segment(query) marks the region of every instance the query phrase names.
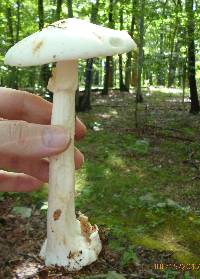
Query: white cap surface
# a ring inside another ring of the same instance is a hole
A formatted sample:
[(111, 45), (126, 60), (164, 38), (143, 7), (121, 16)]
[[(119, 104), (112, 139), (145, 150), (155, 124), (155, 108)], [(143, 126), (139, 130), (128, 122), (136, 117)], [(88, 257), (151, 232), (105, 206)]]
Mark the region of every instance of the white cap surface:
[(53, 23), (46, 28), (27, 37), (19, 42), (11, 48), (10, 48), (5, 57), (5, 64), (13, 66), (29, 66), (40, 65), (65, 60), (75, 60), (80, 58), (84, 59), (103, 56), (111, 56), (115, 54), (119, 54), (131, 51), (133, 49), (137, 47), (135, 43), (126, 31), (119, 31), (99, 26), (80, 19), (71, 18), (69, 19), (63, 20)]

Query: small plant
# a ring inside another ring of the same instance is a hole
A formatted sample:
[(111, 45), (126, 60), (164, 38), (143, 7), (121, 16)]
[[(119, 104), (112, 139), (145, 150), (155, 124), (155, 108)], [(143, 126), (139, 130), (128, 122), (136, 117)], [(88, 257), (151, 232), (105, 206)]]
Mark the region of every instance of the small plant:
[(148, 154), (149, 150), (149, 141), (145, 139), (142, 140), (140, 139), (138, 140), (133, 144), (132, 148), (135, 153), (139, 155), (144, 155)]
[(131, 246), (125, 251), (124, 252), (121, 258), (121, 262), (122, 266), (127, 266), (131, 263), (135, 263), (140, 261), (139, 260), (134, 250), (133, 246)]

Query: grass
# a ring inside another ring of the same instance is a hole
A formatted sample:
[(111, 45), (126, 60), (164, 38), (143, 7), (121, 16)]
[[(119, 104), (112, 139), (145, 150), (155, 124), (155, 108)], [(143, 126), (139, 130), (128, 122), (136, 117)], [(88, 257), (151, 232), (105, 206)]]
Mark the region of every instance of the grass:
[[(168, 95), (156, 93), (156, 103), (153, 97), (149, 98), (148, 103), (151, 109), (147, 114), (148, 121), (147, 126), (153, 124), (163, 128), (163, 134), (158, 136), (142, 129), (142, 134), (134, 130), (134, 108), (131, 97), (126, 101), (128, 108), (122, 106), (117, 108), (96, 106), (94, 110), (87, 114), (82, 114), (81, 118), (90, 126), (86, 139), (79, 145), (86, 157), (85, 166), (77, 174), (77, 189), (79, 193), (77, 200), (77, 205), (79, 209), (87, 213), (95, 223), (110, 228), (114, 239), (118, 241), (118, 246), (123, 246), (126, 241), (135, 246), (142, 245), (148, 248), (168, 251), (172, 251), (174, 259), (182, 263), (198, 263), (200, 254), (200, 224), (199, 199), (199, 160), (200, 154), (198, 140), (199, 116), (192, 116), (185, 112), (180, 110), (181, 105), (168, 103), (166, 99), (170, 99)], [(144, 110), (140, 109), (140, 121), (145, 123)], [(112, 104), (116, 102), (115, 96), (107, 101)], [(189, 143), (183, 138), (192, 138)], [(183, 139), (176, 140), (176, 136)], [(95, 129), (96, 125), (100, 129)]]

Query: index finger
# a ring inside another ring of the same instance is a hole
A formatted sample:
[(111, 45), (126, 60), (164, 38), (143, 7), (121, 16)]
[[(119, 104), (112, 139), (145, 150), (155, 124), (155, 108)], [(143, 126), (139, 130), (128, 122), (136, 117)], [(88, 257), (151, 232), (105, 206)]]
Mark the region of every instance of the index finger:
[(51, 115), (52, 109), (52, 104), (38, 96), (24, 91), (20, 91), (13, 89), (0, 87), (0, 116), (9, 120), (22, 120), (33, 123), (40, 124), (50, 124)]
[[(45, 100), (39, 96), (23, 91), (13, 89), (9, 88), (0, 87), (0, 117), (10, 120), (23, 120), (31, 123), (42, 124), (50, 124), (51, 120), (52, 107), (52, 103)], [(80, 139), (85, 135), (86, 129), (85, 125), (77, 118), (76, 123), (75, 139)]]

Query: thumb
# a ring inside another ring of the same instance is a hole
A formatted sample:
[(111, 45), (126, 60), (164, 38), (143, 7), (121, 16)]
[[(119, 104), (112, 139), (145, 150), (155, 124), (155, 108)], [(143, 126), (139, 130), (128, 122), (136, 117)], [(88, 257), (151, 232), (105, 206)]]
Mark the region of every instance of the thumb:
[(0, 153), (3, 154), (32, 157), (45, 157), (54, 155), (59, 153), (63, 151), (67, 148), (70, 143), (70, 138), (68, 133), (61, 127), (55, 126), (34, 124), (23, 121), (0, 121)]

